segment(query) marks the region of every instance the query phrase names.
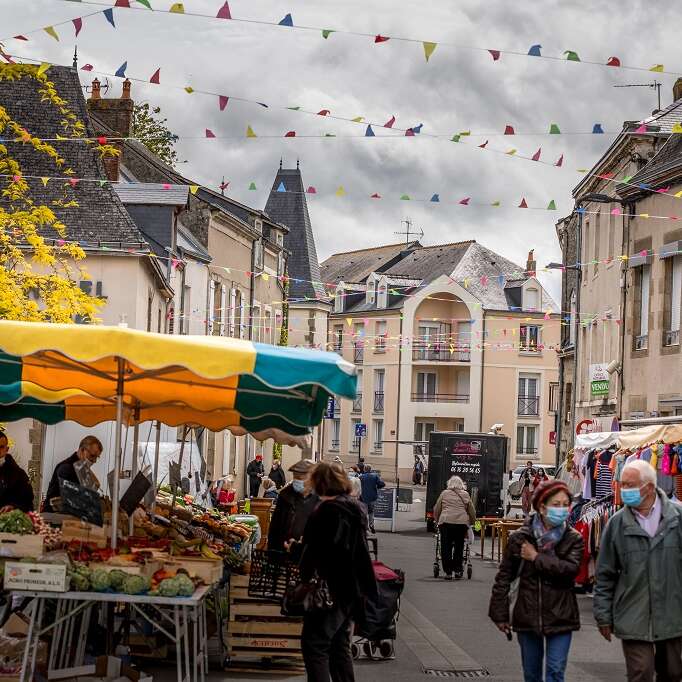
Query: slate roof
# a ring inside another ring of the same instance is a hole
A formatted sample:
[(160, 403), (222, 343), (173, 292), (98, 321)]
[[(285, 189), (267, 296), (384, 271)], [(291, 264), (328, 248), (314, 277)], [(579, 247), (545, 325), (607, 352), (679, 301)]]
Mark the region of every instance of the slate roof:
[(647, 124), (648, 132), (653, 133), (672, 134), (673, 125), (678, 124), (682, 124), (682, 99), (678, 99), (660, 111), (643, 120), (642, 122), (630, 123), (630, 126), (637, 127), (643, 123)]
[[(69, 186), (66, 175), (63, 180), (50, 180), (46, 188), (38, 177), (55, 177), (63, 174), (50, 157), (34, 149), (30, 144), (3, 141), (7, 147), (9, 155), (19, 163), (23, 175), (40, 176), (28, 180), (31, 197), (37, 205), (48, 205), (66, 226), (66, 238), (94, 248), (100, 243), (146, 246), (145, 240), (110, 184), (100, 186), (98, 182), (79, 182), (75, 188)], [(2, 103), (8, 114), (34, 136), (42, 138), (55, 138), (58, 134), (67, 136), (60, 123), (63, 117), (51, 103), (41, 101), (40, 84), (33, 76), (24, 76), (16, 80), (5, 80), (2, 85)], [(85, 135), (91, 138), (94, 134), (77, 72), (68, 67), (50, 66), (47, 75), (60, 97), (67, 101), (70, 109), (86, 127)], [(64, 168), (73, 168), (75, 178), (107, 179), (103, 166), (94, 147), (83, 142), (56, 141), (50, 143), (66, 161)], [(61, 208), (52, 202), (59, 200), (78, 201), (78, 206)], [(47, 238), (60, 238), (52, 228), (43, 228), (40, 233)], [(18, 72), (26, 66), (17, 65)]]
[(665, 186), (671, 181), (671, 172), (673, 177), (682, 178), (682, 134), (671, 135), (655, 156), (629, 181), (631, 184), (617, 184), (617, 193), (624, 198), (633, 198), (639, 195), (648, 195), (651, 191), (638, 187), (633, 187), (632, 184), (645, 184), (654, 189)]
[(372, 272), (385, 272), (393, 265), (399, 262), (401, 253), (421, 246), (419, 242), (415, 241), (408, 244), (400, 243), (334, 254), (325, 260), (320, 266), (323, 281), (327, 283), (350, 282), (364, 282)]
[(423, 286), (443, 275), (452, 273), (466, 253), (474, 241), (470, 240), (456, 243), (424, 247), (411, 251), (407, 256), (384, 272), (388, 275), (398, 277), (409, 277), (421, 279)]
[(190, 231), (178, 222), (177, 229), (177, 247), (181, 254), (187, 254), (198, 260), (208, 263), (212, 261), (212, 257), (202, 244), (198, 241)]
[[(320, 268), (316, 248), (314, 235), (307, 205), (305, 192), (300, 169), (285, 169), (280, 167), (277, 173), (264, 210), (271, 219), (288, 227), (290, 232), (284, 236), (284, 246), (291, 254), (288, 261), (288, 274), (291, 279), (289, 293), (291, 299), (313, 299), (328, 298), (321, 282)], [(276, 191), (282, 182), (286, 191)]]
[(114, 186), (115, 191), (124, 204), (184, 206), (188, 203), (189, 189), (188, 185), (171, 185), (165, 190), (163, 184), (159, 184), (147, 183), (143, 184), (127, 183), (121, 183)]

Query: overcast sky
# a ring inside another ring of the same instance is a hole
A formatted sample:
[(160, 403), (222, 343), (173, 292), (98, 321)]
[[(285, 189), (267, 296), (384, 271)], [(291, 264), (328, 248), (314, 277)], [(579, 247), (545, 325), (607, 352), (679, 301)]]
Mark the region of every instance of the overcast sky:
[[(321, 261), (331, 253), (398, 241), (402, 218), (409, 216), (429, 244), (475, 239), (516, 262), (524, 264), (528, 250), (534, 247), (539, 266), (560, 258), (553, 223), (572, 209), (571, 190), (581, 176), (574, 170), (590, 167), (612, 141), (613, 135), (499, 136), (508, 123), (519, 133), (545, 132), (553, 122), (564, 132), (588, 132), (599, 122), (605, 131), (619, 131), (623, 120), (640, 120), (656, 107), (655, 92), (648, 88), (614, 89), (614, 85), (652, 82), (654, 74), (663, 82), (662, 105), (670, 104), (674, 76), (502, 54), (496, 63), (488, 53), (440, 45), (427, 64), (421, 45), (335, 34), (325, 40), (316, 32), (143, 11), (115, 10), (116, 31), (100, 15), (85, 19), (78, 41), (80, 64), (88, 62), (105, 72), (113, 72), (126, 60), (130, 76), (147, 78), (161, 66), (161, 86), (133, 84), (133, 98), (161, 106), (172, 130), (180, 136), (202, 137), (206, 128), (229, 139), (179, 141), (180, 172), (214, 188), (224, 175), (230, 182), (228, 194), (252, 207), (263, 208), (281, 156), (290, 168), (300, 159), (304, 182), (319, 192), (308, 201)], [(382, 0), (287, 0), (234, 0), (229, 4), (233, 17), (277, 22), (290, 11), (296, 24), (526, 52), (532, 44), (541, 44), (545, 55), (560, 56), (564, 50), (574, 50), (585, 60), (604, 61), (617, 55), (623, 64), (645, 66), (663, 62), (668, 70), (682, 70), (677, 31), (665, 29), (680, 19), (674, 7), (641, 2), (527, 1), (435, 0), (411, 3)], [(215, 98), (164, 87), (163, 83), (193, 87), (280, 105), (330, 110), (335, 114), (385, 123), (394, 114), (399, 127), (423, 124), (423, 133), (452, 134), (463, 129), (492, 134), (459, 145), (425, 136), (365, 139), (245, 139), (247, 124), (260, 135), (315, 134), (363, 135), (365, 126), (232, 101), (222, 113)], [(101, 7), (58, 0), (0, 0), (1, 38), (87, 14)], [(70, 65), (74, 46), (73, 26), (58, 27), (59, 43), (44, 33), (29, 35), (30, 42), (4, 41), (8, 52)], [(565, 154), (562, 170), (475, 148), (487, 138), (492, 149), (514, 148), (529, 156), (542, 146), (542, 158), (553, 161)], [(524, 196), (530, 206), (544, 207), (554, 198), (558, 212), (450, 205), (468, 195), (475, 201), (517, 205)], [(184, 0), (186, 11), (216, 14), (223, 0)], [(400, 201), (398, 197), (427, 198), (438, 192), (443, 204)], [(556, 274), (542, 276), (553, 295), (558, 296), (559, 278)], [(172, 0), (150, 0), (153, 7), (168, 9)], [(344, 199), (334, 196), (339, 184), (348, 192)], [(120, 83), (112, 79), (112, 94), (120, 94)], [(376, 191), (385, 197), (379, 201), (367, 198)], [(93, 77), (81, 72), (84, 85)], [(253, 180), (258, 190), (247, 190)]]

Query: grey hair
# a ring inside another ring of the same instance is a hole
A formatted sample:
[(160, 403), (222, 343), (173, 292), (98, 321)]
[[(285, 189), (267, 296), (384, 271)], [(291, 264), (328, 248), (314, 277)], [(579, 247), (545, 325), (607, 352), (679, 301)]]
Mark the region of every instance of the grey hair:
[(453, 490), (465, 490), (466, 487), (463, 480), (458, 476), (452, 476), (447, 483), (447, 488)]
[(350, 478), (351, 488), (351, 496), (354, 497), (359, 498), (361, 494), (362, 490), (362, 486), (361, 482), (359, 478), (355, 476)]
[(657, 473), (653, 466), (648, 462), (644, 460), (634, 460), (624, 466), (623, 473), (627, 470), (635, 470), (639, 473), (642, 484), (651, 483), (655, 485), (657, 484)]

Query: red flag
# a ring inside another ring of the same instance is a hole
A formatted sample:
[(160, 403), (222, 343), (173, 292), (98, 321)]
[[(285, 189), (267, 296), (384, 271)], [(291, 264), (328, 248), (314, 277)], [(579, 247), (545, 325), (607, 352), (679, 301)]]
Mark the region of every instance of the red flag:
[(219, 184), (219, 188), (222, 190), (225, 190), (229, 185), (230, 184), (229, 181), (227, 182), (223, 182)]
[(520, 203), (518, 208), (528, 208), (525, 198), (522, 198), (521, 203)]
[(82, 68), (81, 66), (81, 70), (88, 71), (93, 71), (94, 68), (93, 65), (89, 64), (85, 64)]
[(513, 135), (515, 134), (514, 129), (511, 125), (506, 125), (504, 133), (504, 135)]
[(556, 167), (561, 167), (563, 164), (563, 160), (564, 158), (563, 153), (559, 158), (555, 164)]
[(487, 139), (485, 142), (480, 145), (478, 145), (480, 149), (481, 148), (486, 148), (487, 145), (489, 141)]
[(226, 19), (232, 19), (228, 3), (226, 1), (223, 6), (220, 9), (217, 15), (217, 18)]
[(383, 127), (390, 128), (393, 126), (396, 120), (395, 116), (392, 116), (384, 125)]
[(73, 24), (75, 29), (75, 36), (77, 37), (79, 34), (82, 28), (82, 18), (74, 18), (72, 21)]
[(307, 193), (310, 194), (316, 194), (316, 188), (312, 186), (309, 186), (307, 190)]
[(115, 5), (113, 6), (117, 7), (130, 8), (129, 0), (116, 0)]
[(469, 205), (470, 199), (470, 197), (467, 197), (459, 201), (459, 204), (462, 205)]
[(156, 84), (160, 84), (160, 68), (159, 67), (154, 73), (150, 79), (150, 83)]
[(17, 40), (28, 41), (28, 40), (29, 39), (22, 35), (17, 35), (12, 37)]
[(405, 133), (405, 136), (415, 136), (415, 134), (412, 128), (408, 128)]
[(607, 63), (608, 66), (619, 67), (621, 66), (621, 62), (619, 58), (614, 56), (613, 56), (611, 57), (610, 57)]
[(72, 187), (75, 187), (78, 183), (79, 180), (75, 178), (71, 178), (70, 180), (69, 178), (69, 182)]
[(214, 133), (209, 129), (205, 129), (205, 134), (206, 138), (214, 138), (216, 137)]
[(381, 199), (381, 198), (380, 194), (376, 193), (373, 193), (370, 198), (377, 199)]
[(532, 160), (534, 161), (538, 161), (540, 160), (541, 152), (541, 148), (539, 148), (536, 153), (532, 156)]
[(389, 40), (390, 38), (379, 34), (375, 36), (375, 38), (374, 42), (377, 43), (385, 42)]
[(221, 111), (224, 111), (228, 103), (229, 99), (227, 96), (225, 96), (219, 95), (219, 107)]
[(325, 109), (318, 111), (317, 115), (324, 116), (326, 116), (330, 114), (330, 110)]
[(98, 137), (98, 144), (101, 145), (106, 145), (107, 143), (107, 139), (105, 136), (102, 136)]
[(296, 132), (294, 131), (288, 131), (285, 135), (285, 137), (294, 137), (296, 136)]
[(611, 172), (607, 173), (604, 173), (597, 176), (598, 178), (607, 180), (615, 177), (615, 173)]
[(494, 61), (496, 61), (500, 59), (501, 52), (497, 50), (488, 50), (492, 57)]

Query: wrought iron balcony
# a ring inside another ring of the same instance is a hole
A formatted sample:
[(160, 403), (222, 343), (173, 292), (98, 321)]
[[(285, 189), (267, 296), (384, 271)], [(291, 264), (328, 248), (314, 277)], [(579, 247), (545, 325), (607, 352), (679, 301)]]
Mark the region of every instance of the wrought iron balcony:
[(413, 347), (413, 352), (412, 357), (414, 361), (447, 362), (469, 362), (471, 358), (470, 345), (465, 345), (449, 346), (445, 344), (435, 344), (428, 348), (421, 345)]
[(382, 451), (383, 447), (383, 443), (381, 441), (379, 442), (374, 443), (373, 449), (375, 452), (379, 452)]
[(516, 450), (517, 454), (522, 455), (537, 455), (538, 451), (538, 447), (532, 447), (518, 446)]
[(354, 399), (353, 400), (352, 411), (353, 413), (357, 413), (362, 412), (362, 393), (358, 393)]
[(355, 364), (362, 364), (364, 360), (364, 345), (355, 343), (354, 346), (354, 351), (353, 355)]
[(673, 346), (680, 345), (680, 330), (669, 330), (664, 332), (664, 346)]
[(374, 392), (374, 404), (373, 411), (376, 413), (384, 413), (384, 392), (382, 391), (380, 392)]
[(412, 393), (411, 398), (413, 402), (445, 403), (468, 403), (470, 398), (469, 394), (457, 394), (435, 393)]
[(336, 451), (338, 451), (340, 446), (340, 440), (336, 440), (332, 439), (330, 445), (330, 449)]
[(528, 396), (518, 395), (518, 416), (537, 416), (539, 413), (539, 406), (540, 400), (539, 396), (532, 395)]

